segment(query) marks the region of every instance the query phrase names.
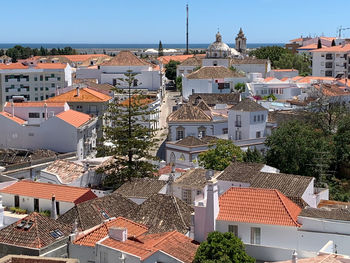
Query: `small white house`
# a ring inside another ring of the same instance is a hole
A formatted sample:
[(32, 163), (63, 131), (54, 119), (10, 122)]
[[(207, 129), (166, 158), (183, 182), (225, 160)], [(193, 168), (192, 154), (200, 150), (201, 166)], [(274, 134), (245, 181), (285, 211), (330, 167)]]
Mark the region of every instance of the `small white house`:
[(45, 211), (52, 211), (52, 200), (55, 196), (56, 210), (57, 214), (63, 214), (73, 207), (77, 204), (98, 197), (88, 188), (83, 188), (66, 186), (48, 183), (42, 183), (23, 180), (0, 190), (0, 192), (3, 198), (3, 205), (7, 207), (18, 207), (26, 210), (29, 212), (38, 211), (36, 212)]

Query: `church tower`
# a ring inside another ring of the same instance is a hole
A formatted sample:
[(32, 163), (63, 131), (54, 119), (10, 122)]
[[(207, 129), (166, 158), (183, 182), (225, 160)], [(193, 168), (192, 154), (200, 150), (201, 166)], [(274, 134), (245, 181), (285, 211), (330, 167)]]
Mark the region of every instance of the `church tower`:
[(235, 48), (238, 52), (245, 53), (246, 51), (246, 38), (243, 32), (242, 28), (240, 28), (239, 32), (236, 38), (235, 39), (236, 43), (235, 41)]

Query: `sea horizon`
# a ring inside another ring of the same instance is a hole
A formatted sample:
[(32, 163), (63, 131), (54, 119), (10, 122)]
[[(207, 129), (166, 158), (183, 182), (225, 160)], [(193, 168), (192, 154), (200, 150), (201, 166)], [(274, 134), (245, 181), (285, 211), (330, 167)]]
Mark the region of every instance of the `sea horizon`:
[[(153, 48), (158, 49), (158, 43), (152, 44), (101, 44), (95, 43), (97, 44), (75, 43), (0, 43), (0, 49), (8, 49), (13, 47), (16, 45), (20, 45), (26, 47), (34, 48), (38, 48), (42, 47), (50, 49), (55, 48), (63, 48), (69, 46), (75, 49), (146, 49)], [(257, 48), (265, 46), (273, 46), (271, 45), (280, 46), (284, 46), (286, 43), (247, 43), (247, 48)], [(181, 43), (175, 44), (163, 44), (163, 48), (168, 49), (182, 49), (186, 48), (186, 44)], [(206, 49), (211, 43), (193, 43), (188, 45), (190, 49)], [(235, 43), (228, 43), (229, 46), (233, 48), (235, 47)]]

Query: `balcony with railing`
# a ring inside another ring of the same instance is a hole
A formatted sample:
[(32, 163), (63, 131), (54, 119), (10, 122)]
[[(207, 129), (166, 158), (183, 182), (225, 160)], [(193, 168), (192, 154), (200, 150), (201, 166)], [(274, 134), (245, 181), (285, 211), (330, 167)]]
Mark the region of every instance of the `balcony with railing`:
[(241, 121), (235, 121), (235, 127), (242, 127), (242, 125)]
[(333, 55), (331, 54), (326, 54), (326, 56), (325, 56), (327, 60), (332, 60), (333, 59)]
[(325, 68), (333, 68), (333, 63), (331, 62), (327, 62), (326, 61)]

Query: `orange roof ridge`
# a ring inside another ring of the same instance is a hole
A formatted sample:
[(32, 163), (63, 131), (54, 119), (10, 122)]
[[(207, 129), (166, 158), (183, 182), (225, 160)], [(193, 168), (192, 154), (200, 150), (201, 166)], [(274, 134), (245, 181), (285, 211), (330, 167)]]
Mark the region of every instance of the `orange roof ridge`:
[(26, 121), (18, 117), (14, 116), (11, 116), (13, 115), (7, 112), (3, 111), (4, 112), (0, 112), (0, 116), (1, 115), (21, 125), (24, 125), (22, 124), (26, 123)]
[[(282, 193), (276, 189), (273, 189), (281, 201), (288, 214), (293, 222), (295, 222), (296, 225), (299, 226), (301, 225), (295, 220), (294, 219), (291, 214), (291, 213), (288, 208), (288, 207), (283, 199), (288, 197), (283, 196), (282, 198)], [(291, 199), (290, 201), (292, 202)]]
[(138, 223), (127, 218), (120, 216), (115, 219), (120, 219), (136, 225), (147, 230), (149, 229), (146, 225)]
[(56, 115), (56, 117), (68, 123), (77, 128), (81, 127), (82, 125), (86, 123), (93, 118), (91, 117), (87, 114), (73, 110), (69, 109), (71, 110), (64, 111)]

